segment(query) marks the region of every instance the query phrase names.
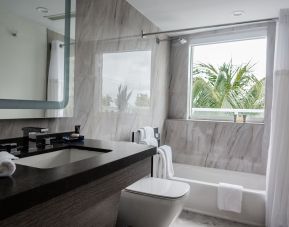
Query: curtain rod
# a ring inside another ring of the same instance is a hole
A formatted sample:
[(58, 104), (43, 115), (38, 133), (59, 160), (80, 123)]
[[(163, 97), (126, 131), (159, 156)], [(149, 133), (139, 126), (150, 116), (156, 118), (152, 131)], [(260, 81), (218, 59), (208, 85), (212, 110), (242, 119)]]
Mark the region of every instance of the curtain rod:
[(144, 38), (148, 36), (150, 36), (162, 34), (166, 34), (173, 33), (190, 31), (197, 30), (212, 28), (225, 27), (229, 26), (238, 25), (252, 24), (266, 22), (273, 22), (278, 20), (280, 18), (266, 18), (268, 19), (263, 19), (257, 20), (247, 21), (231, 23), (221, 24), (217, 25), (213, 25), (197, 27), (181, 29), (174, 30), (170, 30), (157, 32), (145, 33), (142, 30), (142, 38)]

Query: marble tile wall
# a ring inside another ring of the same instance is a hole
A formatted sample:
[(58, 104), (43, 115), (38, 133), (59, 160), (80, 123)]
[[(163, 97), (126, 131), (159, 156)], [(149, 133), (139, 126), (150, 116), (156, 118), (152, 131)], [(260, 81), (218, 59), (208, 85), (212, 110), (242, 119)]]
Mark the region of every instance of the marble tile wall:
[(188, 88), (190, 79), (189, 74), (189, 46), (194, 40), (205, 39), (212, 36), (216, 37), (235, 32), (243, 32), (249, 29), (256, 29), (256, 25), (250, 25), (237, 28), (230, 28), (219, 30), (190, 34), (183, 36), (189, 41), (182, 45), (175, 41), (171, 41), (171, 55), (170, 62), (171, 82), (169, 88), (169, 109), (168, 116), (169, 120), (166, 121), (165, 136), (165, 142), (173, 147), (174, 151), (174, 161), (187, 164), (242, 171), (264, 174), (266, 173), (267, 157), (270, 135), (270, 114), (271, 110), (273, 67), (275, 35), (275, 23), (268, 24), (258, 24), (259, 27), (267, 26), (268, 57), (267, 62), (266, 93), (266, 103), (264, 124), (236, 124), (228, 122), (212, 122), (204, 121), (178, 120), (179, 119), (188, 119)]
[(166, 126), (164, 131), (165, 143), (171, 146), (173, 151), (173, 158), (174, 162), (200, 166), (246, 172), (261, 174), (265, 174), (266, 170), (266, 164), (262, 155), (262, 144), (264, 128), (264, 124), (236, 124), (228, 122), (193, 121), (185, 120), (166, 120)]
[[(169, 64), (170, 47), (168, 42), (156, 43), (155, 39), (140, 39), (141, 31), (150, 32), (157, 31), (158, 28), (124, 0), (77, 0), (76, 33), (75, 88), (75, 106), (73, 118), (59, 119), (49, 119), (43, 120), (39, 119), (23, 120), (0, 120), (0, 138), (14, 137), (22, 135), (21, 128), (25, 126), (39, 126), (48, 127), (53, 131), (71, 130), (76, 123), (82, 125), (82, 133), (88, 138), (111, 140), (129, 140), (131, 131), (146, 125), (151, 125), (162, 129), (167, 116), (168, 106)], [(149, 110), (142, 113), (125, 113), (101, 112), (100, 104), (101, 96), (101, 71), (102, 65), (99, 59), (103, 52), (115, 52), (139, 50), (145, 50), (152, 50), (151, 100), (151, 105)]]

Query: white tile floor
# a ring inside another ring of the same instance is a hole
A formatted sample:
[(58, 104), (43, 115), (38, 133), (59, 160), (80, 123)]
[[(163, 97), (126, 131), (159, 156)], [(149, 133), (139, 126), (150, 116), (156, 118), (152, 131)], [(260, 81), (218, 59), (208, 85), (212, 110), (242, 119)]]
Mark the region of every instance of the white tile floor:
[(176, 221), (172, 224), (171, 223), (170, 227), (254, 227), (252, 226), (238, 223), (229, 221), (204, 215), (202, 215), (186, 211), (183, 211)]

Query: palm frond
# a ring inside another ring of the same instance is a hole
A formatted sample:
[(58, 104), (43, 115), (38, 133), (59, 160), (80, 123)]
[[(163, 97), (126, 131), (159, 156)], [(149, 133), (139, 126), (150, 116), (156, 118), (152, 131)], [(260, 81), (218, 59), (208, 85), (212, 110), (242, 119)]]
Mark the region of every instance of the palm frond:
[(211, 64), (201, 63), (194, 65), (193, 70), (193, 77), (194, 75), (192, 94), (192, 103), (194, 107), (220, 108), (225, 106), (230, 108), (249, 109), (264, 108), (264, 87), (265, 79), (260, 80), (254, 75), (254, 71), (253, 69), (255, 65), (250, 62), (240, 65), (234, 65), (232, 59), (228, 62), (226, 62), (217, 67)]

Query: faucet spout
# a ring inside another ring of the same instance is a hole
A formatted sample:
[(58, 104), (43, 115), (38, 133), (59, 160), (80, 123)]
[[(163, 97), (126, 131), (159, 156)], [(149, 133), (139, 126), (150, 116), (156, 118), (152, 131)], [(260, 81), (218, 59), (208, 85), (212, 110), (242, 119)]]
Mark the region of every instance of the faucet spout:
[(23, 133), (23, 137), (29, 137), (29, 134), (32, 133), (46, 133), (48, 132), (48, 128), (34, 127), (25, 127), (23, 128), (22, 129)]

